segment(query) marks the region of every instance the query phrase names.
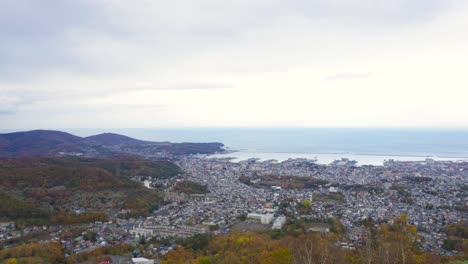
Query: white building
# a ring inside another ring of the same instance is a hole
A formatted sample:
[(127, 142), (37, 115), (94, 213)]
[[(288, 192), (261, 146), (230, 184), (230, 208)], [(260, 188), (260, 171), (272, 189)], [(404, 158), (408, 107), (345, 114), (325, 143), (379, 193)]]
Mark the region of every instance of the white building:
[(14, 230), (15, 228), (15, 222), (0, 222), (0, 231)]
[(132, 263), (137, 264), (154, 264), (154, 260), (150, 260), (145, 258), (132, 258)]
[(272, 229), (281, 229), (282, 227), (286, 222), (286, 217), (284, 216), (280, 216), (276, 218), (273, 224)]
[(130, 233), (131, 234), (141, 236), (139, 237), (143, 236), (147, 237), (152, 236), (153, 232), (153, 230), (148, 228), (137, 227), (129, 231)]
[(153, 226), (148, 226), (135, 228), (129, 231), (131, 234), (148, 237), (152, 236), (169, 237), (190, 237), (196, 234), (202, 234), (206, 232), (205, 229), (199, 227), (185, 226), (174, 226), (157, 225)]
[(253, 213), (249, 213), (247, 216), (247, 218), (253, 219), (260, 220), (262, 224), (270, 224), (272, 221), (274, 217), (273, 214), (263, 214)]

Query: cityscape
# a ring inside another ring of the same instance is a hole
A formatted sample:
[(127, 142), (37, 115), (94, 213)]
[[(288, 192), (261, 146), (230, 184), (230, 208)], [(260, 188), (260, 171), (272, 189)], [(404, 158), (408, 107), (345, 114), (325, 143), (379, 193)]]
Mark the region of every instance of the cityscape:
[(468, 0), (242, 0), (230, 1), (208, 0), (0, 0), (0, 264), (468, 264), (468, 12)]
[[(162, 179), (144, 175), (131, 175), (131, 179), (150, 189), (158, 190), (163, 197), (162, 205), (145, 217), (121, 218), (121, 211), (110, 212), (108, 221), (97, 221), (87, 224), (34, 226), (18, 229), (14, 222), (1, 222), (0, 241), (4, 242), (33, 237), (42, 237), (41, 243), (59, 241), (68, 256), (81, 254), (118, 243), (134, 247), (144, 240), (159, 242), (145, 246), (145, 252), (136, 252), (134, 256), (142, 259), (143, 253), (158, 258), (146, 261), (153, 262), (178, 247), (177, 241), (199, 235), (226, 235), (239, 232), (262, 232), (287, 230), (290, 224), (301, 220), (304, 232), (328, 234), (334, 227), (336, 219), (343, 229), (341, 238), (336, 246), (349, 250), (355, 250), (365, 244), (370, 238), (371, 229), (404, 215), (417, 232), (416, 244), (421, 250), (443, 256), (463, 256), (463, 253), (447, 246), (448, 235), (444, 228), (452, 224), (465, 223), (467, 218), (468, 172), (468, 163), (461, 161), (436, 161), (429, 159), (414, 162), (388, 160), (381, 166), (366, 165), (358, 166), (354, 161), (343, 158), (327, 165), (317, 164), (315, 160), (291, 159), (281, 162), (273, 160), (261, 161), (254, 159), (234, 162), (229, 158), (211, 158), (205, 155), (181, 156), (174, 161), (181, 169), (181, 173), (171, 178)], [(87, 213), (85, 208), (73, 208), (77, 215)], [(71, 229), (82, 230), (70, 235)], [(182, 188), (183, 183), (190, 183), (186, 189)]]

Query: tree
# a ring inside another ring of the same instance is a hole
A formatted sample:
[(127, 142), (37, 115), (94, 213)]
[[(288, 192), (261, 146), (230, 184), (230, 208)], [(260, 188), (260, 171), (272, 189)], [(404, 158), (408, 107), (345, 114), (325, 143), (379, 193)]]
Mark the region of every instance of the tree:
[(422, 257), (422, 255), (419, 251), (415, 243), (417, 239), (417, 231), (415, 226), (408, 224), (407, 217), (404, 213), (394, 219), (392, 224), (390, 225), (385, 224), (381, 225), (379, 230), (373, 238), (374, 240), (375, 248), (370, 248), (373, 251), (372, 255), (368, 255), (369, 251), (361, 249), (361, 253), (366, 252), (361, 256), (367, 260), (372, 259), (379, 263), (399, 263), (403, 264), (418, 263)]
[(11, 259), (7, 259), (5, 262), (5, 264), (17, 264), (18, 262), (16, 258), (9, 258)]
[(191, 253), (183, 248), (184, 247), (180, 247), (174, 250), (173, 250), (166, 254), (164, 260), (160, 263), (163, 264), (179, 264), (183, 263), (190, 264), (194, 264), (197, 262), (196, 261)]
[(306, 199), (297, 205), (297, 207), (298, 211), (302, 214), (310, 214), (312, 211), (312, 202), (308, 199)]
[(302, 205), (306, 208), (308, 208), (312, 207), (312, 202), (308, 199), (306, 199), (302, 201)]
[(146, 243), (146, 237), (144, 236), (142, 236), (139, 242), (141, 246), (142, 245), (145, 245)]
[(334, 242), (338, 241), (338, 236), (333, 234), (309, 233), (310, 234), (303, 235), (293, 239), (291, 238), (286, 238), (285, 242), (287, 246), (292, 252), (295, 263), (308, 264), (313, 264), (349, 263), (346, 259), (346, 255), (342, 249), (333, 245)]
[(209, 228), (210, 231), (214, 231), (219, 230), (219, 225), (217, 224), (213, 225), (212, 224)]

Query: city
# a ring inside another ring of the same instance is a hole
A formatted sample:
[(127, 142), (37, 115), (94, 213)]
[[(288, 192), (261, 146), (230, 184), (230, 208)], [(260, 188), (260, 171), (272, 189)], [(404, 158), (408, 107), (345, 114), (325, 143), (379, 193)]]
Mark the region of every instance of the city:
[[(463, 253), (443, 247), (448, 235), (444, 231), (444, 226), (464, 221), (468, 218), (467, 206), (468, 184), (468, 162), (460, 162), (427, 160), (419, 162), (386, 161), (383, 166), (356, 166), (355, 162), (345, 159), (339, 160), (327, 165), (317, 164), (314, 160), (290, 159), (282, 162), (249, 160), (234, 163), (229, 159), (214, 159), (202, 156), (186, 156), (177, 160), (176, 164), (182, 168), (182, 173), (173, 178), (159, 179), (141, 175), (130, 177), (149, 188), (159, 190), (165, 198), (163, 204), (149, 216), (129, 219), (111, 218), (105, 222), (66, 226), (39, 226), (17, 231), (14, 222), (2, 223), (0, 230), (0, 241), (37, 237), (44, 241), (59, 241), (69, 255), (83, 253), (101, 247), (123, 244), (131, 246), (138, 245), (143, 240), (168, 241), (150, 248), (152, 254), (163, 255), (177, 247), (176, 239), (191, 237), (198, 234), (228, 234), (232, 232), (275, 230), (280, 230), (292, 221), (305, 220), (308, 232), (328, 233), (333, 228), (329, 219), (337, 219), (344, 229), (344, 236), (339, 245), (344, 248), (353, 249), (364, 243), (369, 236), (369, 224), (376, 226), (382, 223), (390, 223), (395, 217), (405, 214), (409, 223), (417, 227), (418, 237), (417, 244), (422, 250), (448, 256), (455, 256)], [(177, 187), (184, 181), (207, 187), (200, 193), (182, 192)], [(305, 209), (304, 200), (309, 202)]]

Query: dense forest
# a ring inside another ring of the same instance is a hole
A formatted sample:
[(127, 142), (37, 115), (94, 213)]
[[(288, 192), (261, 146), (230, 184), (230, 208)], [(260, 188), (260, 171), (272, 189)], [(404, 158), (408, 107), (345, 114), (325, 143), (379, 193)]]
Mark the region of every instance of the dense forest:
[[(110, 212), (125, 209), (128, 216), (135, 215), (145, 215), (157, 206), (162, 199), (156, 191), (145, 188), (141, 183), (132, 180), (127, 176), (140, 175), (158, 178), (166, 178), (173, 177), (180, 173), (180, 168), (169, 161), (151, 161), (132, 158), (117, 158), (101, 159), (79, 158), (5, 158), (0, 160), (0, 195), (2, 202), (0, 206), (0, 215), (3, 220), (13, 220), (27, 224), (41, 224), (50, 220), (56, 223), (63, 219), (67, 219), (67, 222), (79, 222), (88, 218), (82, 216), (74, 218), (73, 213), (77, 210), (84, 211), (91, 215), (97, 215), (92, 212)], [(102, 215), (97, 218), (102, 219)]]
[(32, 203), (23, 200), (17, 199), (11, 196), (4, 192), (0, 191), (0, 222), (4, 221), (13, 220), (20, 220), (26, 224), (38, 224), (47, 223), (49, 216), (49, 212), (45, 210), (36, 208)]
[(55, 264), (62, 263), (66, 263), (64, 253), (61, 244), (57, 242), (52, 243), (35, 243), (18, 246), (18, 247), (0, 250), (0, 263), (11, 264), (42, 263)]

